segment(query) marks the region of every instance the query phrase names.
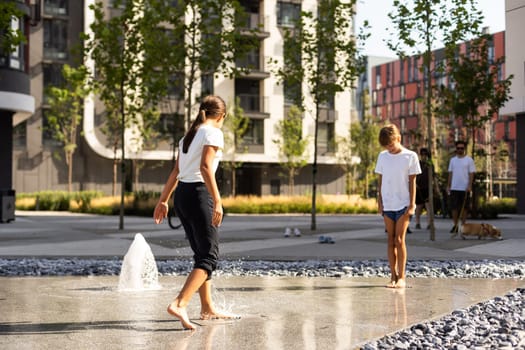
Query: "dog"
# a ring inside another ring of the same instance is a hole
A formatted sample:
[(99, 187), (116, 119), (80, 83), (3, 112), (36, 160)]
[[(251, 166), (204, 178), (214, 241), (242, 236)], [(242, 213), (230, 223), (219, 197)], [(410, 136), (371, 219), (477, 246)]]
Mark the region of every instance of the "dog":
[[(478, 240), (483, 238), (490, 237), (494, 239), (501, 239), (502, 235), (501, 230), (494, 226), (490, 224), (482, 223), (466, 223), (459, 226), (458, 232), (463, 240), (467, 236), (478, 236)], [(453, 234), (452, 238), (453, 237), (457, 234)]]

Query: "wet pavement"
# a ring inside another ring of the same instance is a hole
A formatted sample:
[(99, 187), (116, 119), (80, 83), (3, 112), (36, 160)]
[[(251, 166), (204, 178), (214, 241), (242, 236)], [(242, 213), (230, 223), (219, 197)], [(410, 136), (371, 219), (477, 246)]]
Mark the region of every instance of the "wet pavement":
[[(183, 283), (185, 276), (161, 276), (162, 290), (120, 293), (116, 276), (90, 277), (0, 277), (0, 349), (319, 349), (353, 349), (364, 343), (410, 326), (495, 297), (525, 285), (524, 279), (451, 279), (411, 278), (407, 290), (384, 289), (385, 278), (257, 277), (222, 276), (214, 277), (214, 299), (220, 308), (241, 315), (242, 319), (231, 321), (200, 321), (195, 318), (199, 315), (198, 295), (194, 297), (188, 309), (190, 318), (199, 325), (196, 332), (183, 331), (179, 322), (164, 311)], [(310, 216), (239, 216), (229, 215), (221, 228), (221, 249), (223, 258), (274, 260), (333, 260), (386, 259), (385, 237), (381, 219), (378, 215), (318, 216), (316, 232), (309, 230)], [(182, 230), (172, 230), (166, 225), (154, 225), (151, 218), (126, 217), (124, 230), (118, 231), (118, 217), (54, 213), (17, 212), (16, 222), (0, 225), (0, 257), (89, 257), (123, 257), (137, 231), (145, 236), (157, 258), (182, 258), (191, 256)], [(500, 241), (450, 238), (450, 219), (437, 219), (436, 241), (431, 241), (427, 230), (418, 230), (407, 236), (408, 259), (523, 259), (525, 255), (525, 216), (513, 215), (490, 222), (502, 228), (505, 239)], [(283, 238), (284, 227), (300, 227), (302, 237)], [(336, 244), (318, 244), (318, 235), (330, 235)]]
[(240, 315), (242, 319), (230, 321), (198, 321), (199, 310), (198, 296), (194, 297), (188, 308), (190, 317), (197, 326), (196, 332), (182, 330), (180, 323), (165, 312), (165, 308), (184, 281), (184, 277), (161, 277), (161, 290), (136, 292), (121, 292), (117, 290), (118, 277), (74, 277), (0, 278), (0, 349), (258, 349), (353, 349), (363, 343), (421, 322), (505, 293), (525, 284), (517, 280), (423, 279), (410, 279), (410, 287), (405, 290), (392, 290), (384, 287), (385, 280), (377, 278), (331, 278), (233, 277), (220, 276), (215, 279), (213, 296), (217, 305), (223, 309)]

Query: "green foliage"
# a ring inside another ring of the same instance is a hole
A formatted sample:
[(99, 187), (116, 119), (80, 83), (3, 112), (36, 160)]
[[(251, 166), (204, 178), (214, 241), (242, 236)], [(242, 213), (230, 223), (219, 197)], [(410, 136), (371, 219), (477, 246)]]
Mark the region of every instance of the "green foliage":
[(276, 125), (276, 134), (279, 138), (274, 139), (273, 142), (279, 147), (279, 155), (282, 160), (281, 165), (284, 168), (288, 170), (289, 186), (290, 194), (293, 194), (294, 182), (294, 178), (298, 171), (307, 164), (306, 154), (305, 154), (308, 141), (301, 136), (303, 132), (302, 127), (303, 119), (302, 112), (297, 106), (293, 105), (290, 108), (287, 116)]
[(65, 160), (68, 167), (68, 189), (71, 193), (72, 186), (73, 156), (77, 147), (77, 134), (82, 118), (83, 106), (84, 98), (88, 95), (89, 91), (86, 87), (87, 71), (84, 65), (77, 68), (73, 68), (66, 64), (63, 67), (62, 74), (64, 78), (65, 86), (50, 86), (47, 91), (49, 110), (46, 114), (47, 120), (47, 130), (51, 133), (52, 137), (62, 145), (62, 149), (65, 155)]
[(439, 112), (445, 116), (452, 115), (468, 128), (472, 137), (472, 157), (476, 156), (475, 134), (477, 130), (483, 127), (492, 117), (510, 98), (510, 88), (512, 76), (498, 81), (498, 71), (505, 61), (504, 56), (493, 61), (489, 56), (489, 48), (492, 44), (490, 35), (483, 35), (470, 42), (468, 52), (457, 54), (456, 50), (448, 53), (448, 75), (454, 83), (454, 87), (440, 86), (439, 93), (442, 103)]
[[(165, 74), (170, 75), (183, 75), (184, 96), (186, 112), (185, 123), (188, 130), (192, 117), (192, 108), (194, 103), (201, 95), (201, 91), (194, 91), (196, 82), (199, 82), (204, 75), (220, 74), (228, 78), (232, 78), (244, 72), (249, 71), (249, 67), (239, 67), (236, 62), (243, 59), (250, 51), (258, 48), (259, 42), (256, 35), (258, 29), (251, 29), (246, 26), (248, 16), (243, 6), (236, 0), (196, 0), (178, 1), (175, 5), (171, 2), (162, 0), (151, 0), (150, 4), (160, 16), (163, 22), (168, 24), (170, 29), (165, 31), (157, 39), (164, 48), (163, 53), (158, 62)], [(213, 93), (205, 90), (204, 94)]]
[(17, 7), (16, 2), (4, 1), (0, 1), (0, 53), (10, 53), (14, 51), (21, 43), (25, 43), (27, 40), (21, 31), (18, 29), (13, 30), (11, 26), (11, 22), (13, 17), (21, 18), (23, 16), (23, 12)]
[(494, 199), (486, 202), (482, 204), (478, 210), (478, 214), (480, 218), (485, 219), (493, 219), (497, 218), (499, 214), (514, 214), (517, 212), (517, 208), (516, 199), (512, 198), (503, 198), (499, 199)]
[(375, 176), (374, 171), (375, 163), (378, 155), (381, 150), (381, 147), (378, 141), (378, 137), (381, 126), (378, 120), (374, 120), (372, 117), (367, 115), (363, 120), (358, 123), (352, 123), (350, 129), (352, 152), (360, 158), (360, 162), (356, 166), (359, 171), (364, 177), (365, 181), (364, 192), (359, 194), (364, 195), (364, 198), (368, 198), (369, 187), (371, 179)]
[(71, 210), (71, 203), (73, 200), (77, 204), (79, 212), (89, 212), (91, 208), (91, 199), (102, 197), (102, 192), (96, 191), (64, 192), (66, 191), (39, 191), (41, 192), (29, 193), (21, 193), (16, 195), (17, 200), (30, 199), (35, 199), (31, 205), (25, 205), (21, 207), (16, 203), (17, 209), (26, 210), (58, 211), (67, 211)]

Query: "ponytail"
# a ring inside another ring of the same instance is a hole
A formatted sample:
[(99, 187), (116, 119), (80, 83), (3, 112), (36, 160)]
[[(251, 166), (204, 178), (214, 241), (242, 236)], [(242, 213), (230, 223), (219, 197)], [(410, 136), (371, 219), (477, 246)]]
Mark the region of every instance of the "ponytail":
[(226, 111), (226, 106), (223, 100), (218, 96), (209, 95), (209, 96), (204, 97), (200, 105), (198, 114), (190, 127), (183, 140), (183, 153), (187, 153), (190, 145), (194, 138), (197, 131), (201, 124), (205, 122), (207, 118), (214, 118), (220, 116), (225, 115)]
[(183, 153), (187, 153), (189, 147), (200, 125), (204, 123), (206, 119), (206, 110), (204, 109), (200, 109), (198, 114), (197, 116), (191, 125), (183, 141)]

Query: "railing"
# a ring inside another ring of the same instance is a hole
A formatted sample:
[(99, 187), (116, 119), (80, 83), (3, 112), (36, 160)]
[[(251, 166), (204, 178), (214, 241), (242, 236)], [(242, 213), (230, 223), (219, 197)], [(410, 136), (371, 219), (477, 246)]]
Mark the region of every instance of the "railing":
[(250, 112), (265, 113), (268, 109), (268, 96), (263, 96), (252, 94), (237, 94), (236, 97), (238, 97), (240, 102), (240, 107), (246, 112)]

